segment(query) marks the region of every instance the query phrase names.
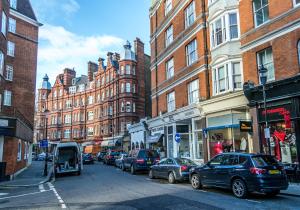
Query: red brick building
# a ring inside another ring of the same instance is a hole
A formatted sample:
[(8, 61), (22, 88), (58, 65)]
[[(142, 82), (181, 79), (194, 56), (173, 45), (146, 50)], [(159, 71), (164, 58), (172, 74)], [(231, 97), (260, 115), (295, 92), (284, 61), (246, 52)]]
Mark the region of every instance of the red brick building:
[[(300, 44), (300, 0), (290, 0), (282, 1), (278, 0), (258, 1), (259, 0), (252, 1), (242, 0), (239, 5), (241, 25), (241, 49), (243, 54), (244, 76), (246, 81), (250, 80), (245, 87), (245, 93), (249, 101), (251, 113), (253, 120), (253, 126), (254, 151), (267, 153), (270, 152), (284, 163), (300, 163), (300, 139), (299, 102)], [(267, 69), (266, 98), (266, 112), (264, 104), (262, 86), (260, 82), (258, 71), (262, 65)], [(265, 138), (264, 131), (266, 120), (270, 129), (270, 141)], [(269, 152), (269, 145), (271, 150)]]
[(1, 32), (0, 36), (1, 42), (0, 46), (1, 50), (0, 55), (1, 64), (0, 79), (0, 162), (6, 162), (6, 174), (11, 176), (17, 173), (26, 167), (30, 162), (33, 135), (35, 90), (36, 80), (37, 57), (38, 41), (38, 30), (41, 25), (37, 20), (29, 0), (0, 0), (1, 16)]
[(149, 56), (144, 53), (144, 44), (137, 38), (134, 42), (134, 52), (129, 41), (125, 44), (121, 55), (108, 52), (105, 66), (103, 58), (99, 58), (98, 64), (89, 61), (87, 76), (77, 77), (75, 71), (71, 69), (64, 69), (63, 73), (58, 75), (52, 88), (46, 76), (44, 77), (42, 87), (38, 91), (38, 99), (36, 117), (36, 134), (37, 140), (45, 139), (46, 132), (45, 128), (47, 119), (47, 125), (48, 139), (53, 142), (62, 141), (75, 141), (82, 144), (85, 148), (86, 152), (97, 152), (100, 148), (117, 148), (127, 150), (129, 145), (126, 141), (127, 126), (136, 122), (141, 118), (151, 114), (149, 88)]

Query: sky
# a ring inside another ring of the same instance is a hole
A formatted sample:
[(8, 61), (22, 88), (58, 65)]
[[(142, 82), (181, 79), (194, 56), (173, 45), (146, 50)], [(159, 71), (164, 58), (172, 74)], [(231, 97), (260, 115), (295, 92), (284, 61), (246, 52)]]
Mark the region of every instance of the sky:
[(64, 68), (75, 68), (77, 75), (87, 74), (87, 65), (88, 61), (97, 62), (99, 57), (106, 58), (107, 52), (120, 52), (123, 48), (125, 41), (128, 40), (133, 44), (133, 40), (138, 36), (145, 44), (145, 53), (150, 54), (149, 40), (150, 34), (149, 14), (150, 0), (31, 0), (32, 5), (39, 22), (43, 24), (39, 31), (39, 44), (38, 55), (37, 78), (37, 89), (41, 86), (43, 76), (47, 73), (52, 86), (57, 75), (62, 72)]

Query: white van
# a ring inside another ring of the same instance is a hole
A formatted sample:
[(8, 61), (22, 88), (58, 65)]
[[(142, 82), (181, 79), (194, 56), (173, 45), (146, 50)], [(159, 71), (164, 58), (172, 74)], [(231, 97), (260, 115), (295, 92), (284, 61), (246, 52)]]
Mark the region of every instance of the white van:
[(55, 149), (54, 156), (54, 165), (55, 175), (65, 173), (75, 173), (79, 176), (83, 167), (82, 162), (82, 153), (81, 153), (79, 145), (75, 142), (62, 142), (57, 145)]

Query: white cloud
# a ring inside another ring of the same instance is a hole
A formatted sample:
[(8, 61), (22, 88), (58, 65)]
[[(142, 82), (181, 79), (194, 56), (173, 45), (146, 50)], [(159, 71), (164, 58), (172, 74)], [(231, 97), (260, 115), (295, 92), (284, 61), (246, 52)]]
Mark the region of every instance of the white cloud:
[(98, 58), (101, 57), (106, 58), (107, 51), (119, 52), (124, 42), (121, 38), (107, 35), (95, 36), (81, 36), (66, 30), (64, 27), (51, 25), (46, 24), (40, 28), (39, 38), (40, 42), (39, 46), (38, 63), (37, 88), (39, 87), (43, 77), (46, 73), (49, 75), (52, 86), (56, 77), (66, 67), (70, 68), (74, 67), (77, 72), (77, 75), (86, 74), (87, 72), (87, 62), (92, 61), (97, 62)]
[(80, 9), (80, 6), (76, 0), (31, 0), (34, 9), (39, 21), (44, 22), (45, 20), (49, 21), (53, 20), (57, 18), (62, 18), (66, 20), (67, 21), (69, 21), (69, 18), (74, 14)]

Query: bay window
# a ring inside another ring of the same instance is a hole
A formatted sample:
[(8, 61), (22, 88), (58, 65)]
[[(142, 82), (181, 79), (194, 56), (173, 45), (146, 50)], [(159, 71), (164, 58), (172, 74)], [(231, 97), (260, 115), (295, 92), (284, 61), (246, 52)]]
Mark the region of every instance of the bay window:
[(216, 95), (224, 93), (229, 91), (240, 90), (242, 87), (242, 76), (241, 72), (242, 72), (241, 66), (241, 62), (239, 61), (231, 61), (233, 62), (228, 62), (219, 66), (215, 68), (213, 68), (213, 94)]

